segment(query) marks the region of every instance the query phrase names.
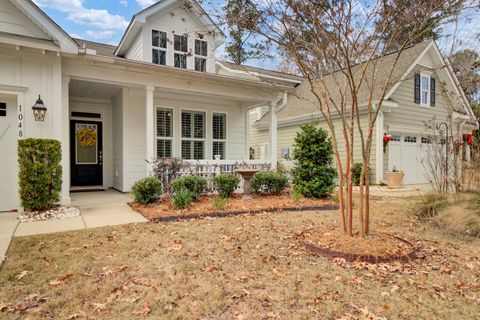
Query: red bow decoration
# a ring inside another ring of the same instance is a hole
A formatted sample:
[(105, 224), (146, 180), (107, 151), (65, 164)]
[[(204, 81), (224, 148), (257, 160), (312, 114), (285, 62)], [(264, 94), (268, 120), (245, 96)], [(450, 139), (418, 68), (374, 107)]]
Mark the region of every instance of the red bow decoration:
[(469, 133), (467, 136), (467, 141), (468, 145), (472, 145), (473, 141), (473, 137), (472, 133)]

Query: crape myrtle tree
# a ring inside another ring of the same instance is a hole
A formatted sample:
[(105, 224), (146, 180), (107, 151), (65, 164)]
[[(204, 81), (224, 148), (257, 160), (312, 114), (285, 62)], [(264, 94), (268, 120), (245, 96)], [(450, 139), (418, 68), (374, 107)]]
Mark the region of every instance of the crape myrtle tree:
[[(400, 78), (393, 75), (398, 61), (406, 48), (424, 38), (424, 34), (432, 30), (431, 25), (438, 26), (463, 5), (461, 0), (413, 1), (404, 1), (394, 6), (390, 0), (368, 0), (247, 0), (244, 9), (245, 14), (237, 17), (239, 23), (246, 29), (251, 30), (268, 39), (290, 57), (307, 81), (312, 101), (316, 104), (330, 132), (339, 178), (339, 211), (343, 229), (346, 234), (353, 235), (353, 178), (352, 174), (354, 145), (358, 143), (362, 151), (362, 169), (359, 189), (358, 224), (361, 235), (368, 235), (370, 222), (369, 193), (370, 160), (375, 125), (387, 93)], [(409, 11), (422, 13), (417, 19), (397, 24), (397, 20), (408, 6)], [(360, 110), (366, 115), (367, 121), (360, 126)], [(360, 139), (354, 139), (357, 132)], [(390, 51), (393, 46), (397, 51)]]

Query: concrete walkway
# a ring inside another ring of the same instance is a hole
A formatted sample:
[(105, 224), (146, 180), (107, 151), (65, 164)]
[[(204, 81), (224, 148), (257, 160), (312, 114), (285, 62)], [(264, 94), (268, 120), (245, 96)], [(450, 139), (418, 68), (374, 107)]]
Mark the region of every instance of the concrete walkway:
[(14, 212), (10, 213), (0, 213), (0, 266), (12, 237), (24, 236), (76, 230), (106, 226), (118, 225), (132, 223), (148, 222), (148, 220), (138, 213), (132, 210), (126, 203), (132, 200), (128, 195), (112, 190), (105, 191), (85, 192), (71, 193), (72, 201), (71, 205), (80, 208), (80, 216), (63, 219), (32, 222), (24, 222), (20, 223), (17, 219), (18, 213)]

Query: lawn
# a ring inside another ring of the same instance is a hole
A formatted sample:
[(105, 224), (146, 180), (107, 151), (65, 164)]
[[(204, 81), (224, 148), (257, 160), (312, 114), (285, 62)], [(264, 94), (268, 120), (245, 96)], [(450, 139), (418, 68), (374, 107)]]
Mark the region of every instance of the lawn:
[(297, 241), (296, 234), (314, 226), (336, 224), (336, 211), (273, 213), (167, 223), (131, 225), (14, 239), (8, 253), (8, 259), (0, 271), (0, 319), (128, 319), (132, 318), (203, 319), (464, 319), (480, 319), (480, 240), (457, 237), (427, 224), (421, 224), (412, 219), (409, 210), (415, 199), (400, 199), (395, 201), (374, 201), (372, 227), (378, 231), (400, 234), (417, 245), (424, 258), (405, 264), (398, 263), (371, 265), (315, 256), (307, 252)]

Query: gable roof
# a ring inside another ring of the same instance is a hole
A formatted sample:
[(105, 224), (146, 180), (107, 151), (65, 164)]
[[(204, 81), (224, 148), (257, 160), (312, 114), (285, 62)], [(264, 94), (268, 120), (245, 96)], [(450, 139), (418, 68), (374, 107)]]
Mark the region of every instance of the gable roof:
[[(161, 0), (135, 14), (134, 14), (125, 32), (122, 37), (116, 50), (115, 55), (123, 56), (136, 36), (143, 26), (148, 18), (180, 2), (180, 0)], [(200, 4), (195, 0), (189, 0), (188, 3), (192, 5), (191, 9), (199, 13), (199, 19), (206, 25), (212, 25), (215, 30), (215, 34), (219, 34), (219, 38), (216, 42), (217, 47), (225, 41), (226, 37), (224, 33), (206, 12)]]
[(8, 1), (20, 11), (24, 15), (29, 19), (40, 29), (49, 36), (54, 43), (61, 49), (59, 51), (77, 54), (78, 52), (78, 47), (75, 41), (57, 24), (47, 15), (31, 0), (2, 0), (4, 1)]
[[(416, 65), (420, 57), (424, 55), (428, 50), (437, 46), (433, 40), (428, 40), (407, 48), (402, 51), (399, 56), (392, 73), (391, 79), (387, 87), (387, 91), (386, 100), (400, 83)], [(314, 96), (310, 89), (310, 85), (307, 80), (297, 87), (296, 94), (289, 97), (289, 100), (286, 106), (278, 112), (277, 117), (279, 121), (285, 120), (304, 115), (311, 115), (319, 113), (318, 107)], [(385, 69), (387, 72), (378, 72), (375, 77), (374, 89), (372, 92), (372, 101), (377, 101), (381, 98), (384, 85), (388, 78), (388, 72), (392, 68), (397, 56), (396, 52), (371, 61), (367, 69), (366, 79), (372, 79), (375, 66), (379, 70)], [(338, 91), (339, 87), (346, 86), (345, 82), (346, 78), (342, 71), (337, 71), (324, 76), (326, 86), (333, 101), (339, 104), (341, 99), (341, 95)], [(359, 89), (358, 96), (358, 105), (366, 105), (368, 102), (371, 84), (364, 81)], [(366, 62), (356, 65), (353, 69), (354, 75), (358, 80)], [(256, 124), (262, 126), (268, 124), (267, 112)], [(466, 109), (470, 108), (467, 101), (463, 103)], [(346, 94), (347, 104), (350, 95)]]

